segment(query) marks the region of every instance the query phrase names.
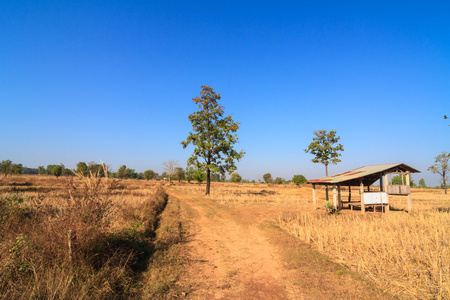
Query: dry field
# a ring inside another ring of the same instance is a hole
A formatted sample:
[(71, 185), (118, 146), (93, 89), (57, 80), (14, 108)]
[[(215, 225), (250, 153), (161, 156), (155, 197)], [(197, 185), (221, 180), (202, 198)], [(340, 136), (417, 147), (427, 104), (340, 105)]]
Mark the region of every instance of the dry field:
[(0, 299), (95, 299), (150, 298), (162, 295), (171, 296), (179, 292), (171, 285), (182, 272), (181, 245), (183, 228), (179, 214), (179, 203), (168, 195), (157, 182), (129, 180), (116, 181), (108, 179), (77, 177), (57, 178), (51, 176), (8, 176), (0, 182)]
[[(318, 189), (318, 209), (313, 208), (311, 188), (306, 186), (253, 184), (213, 183), (210, 196), (204, 196), (205, 186), (183, 182), (164, 187), (170, 196), (163, 213), (161, 203), (160, 182), (139, 180), (100, 181), (60, 178), (49, 176), (12, 176), (0, 181), (0, 266), (0, 299), (21, 298), (158, 298), (185, 297), (195, 299), (215, 298), (262, 299), (269, 296), (275, 299), (383, 298), (420, 299), (450, 299), (450, 241), (450, 195), (444, 195), (442, 190), (412, 189), (413, 214), (406, 214), (406, 198), (391, 196), (391, 211), (387, 214), (371, 211), (363, 215), (358, 211), (343, 210), (337, 215), (327, 215), (323, 207), (325, 190)], [(292, 249), (287, 261), (279, 259), (282, 251), (275, 250), (260, 232), (272, 232), (273, 240), (284, 248), (299, 247), (299, 253)], [(259, 229), (269, 221), (283, 229), (298, 240), (299, 244), (294, 244), (273, 231)], [(352, 269), (383, 290), (372, 288), (354, 277)], [(204, 257), (186, 258), (188, 251)], [(330, 257), (337, 265), (330, 265), (325, 257)], [(359, 197), (356, 188), (351, 196)], [(316, 255), (314, 251), (324, 253), (323, 257)], [(343, 200), (347, 195), (345, 189), (342, 193)]]
[[(450, 299), (450, 195), (445, 195), (443, 190), (425, 189), (412, 189), (412, 199), (413, 207), (411, 215), (405, 212), (407, 208), (406, 197), (391, 197), (391, 210), (388, 214), (369, 211), (365, 216), (359, 211), (342, 210), (339, 215), (326, 215), (324, 208), (314, 209), (312, 201), (312, 189), (308, 187), (299, 187), (281, 185), (249, 184), (215, 184), (212, 188), (211, 199), (224, 206), (252, 209), (256, 207), (268, 210), (278, 208), (279, 213), (276, 219), (277, 225), (302, 241), (308, 243), (334, 260), (367, 277), (394, 297), (426, 299)], [(178, 191), (189, 194), (201, 194), (205, 186), (185, 185), (173, 187)], [(323, 204), (325, 197), (324, 189), (318, 189), (318, 206)], [(357, 187), (352, 193), (352, 197), (359, 197)], [(342, 191), (342, 196), (345, 200), (349, 192)]]

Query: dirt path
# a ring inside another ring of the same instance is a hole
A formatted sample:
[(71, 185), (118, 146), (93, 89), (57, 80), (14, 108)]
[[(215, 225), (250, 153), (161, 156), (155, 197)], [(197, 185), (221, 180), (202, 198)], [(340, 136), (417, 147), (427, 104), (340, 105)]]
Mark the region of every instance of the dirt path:
[[(360, 299), (368, 299), (383, 296), (375, 289), (367, 288), (365, 283), (358, 280), (351, 274), (337, 275), (339, 267), (305, 245), (298, 245), (290, 238), (278, 231), (267, 229), (260, 225), (280, 213), (281, 208), (236, 208), (222, 207), (207, 197), (179, 194), (173, 191), (169, 193), (181, 200), (182, 207), (189, 215), (192, 222), (190, 226), (190, 237), (187, 244), (189, 250), (190, 264), (188, 272), (180, 284), (190, 287), (187, 297), (193, 299), (329, 299), (333, 297)], [(286, 261), (286, 254), (293, 256)], [(346, 284), (350, 288), (342, 287)]]

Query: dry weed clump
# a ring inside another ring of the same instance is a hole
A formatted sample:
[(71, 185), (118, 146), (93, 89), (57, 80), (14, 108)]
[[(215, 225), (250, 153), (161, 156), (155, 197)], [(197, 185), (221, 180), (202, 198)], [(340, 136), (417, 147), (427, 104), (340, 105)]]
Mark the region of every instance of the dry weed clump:
[(375, 215), (343, 214), (338, 216), (333, 216), (304, 213), (279, 217), (277, 224), (303, 241), (315, 245), (317, 249), (360, 272), (368, 276), (384, 288), (395, 294), (422, 299), (450, 299), (450, 241), (448, 237), (450, 230), (450, 214), (434, 212), (425, 213), (421, 212), (411, 215), (401, 212), (394, 213)]
[(139, 202), (123, 219), (121, 225), (114, 221), (115, 217), (122, 213), (119, 199), (122, 192), (117, 190), (118, 182), (99, 177), (94, 173), (90, 178), (77, 174), (78, 178), (57, 179), (49, 177), (12, 177), (0, 187), (0, 299), (40, 298), (51, 299), (59, 298), (80, 299), (92, 298), (97, 299), (105, 299), (135, 296), (137, 292), (132, 288), (141, 272), (145, 270), (155, 250), (154, 243), (155, 231), (158, 226), (159, 216), (167, 204), (168, 196), (163, 189), (153, 189), (152, 193), (145, 192), (146, 199)]

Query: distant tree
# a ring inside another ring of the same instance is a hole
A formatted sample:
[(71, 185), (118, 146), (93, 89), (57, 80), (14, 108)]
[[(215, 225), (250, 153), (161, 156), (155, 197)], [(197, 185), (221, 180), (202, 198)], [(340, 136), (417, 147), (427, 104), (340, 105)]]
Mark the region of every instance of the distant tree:
[(82, 174), (84, 176), (89, 176), (89, 173), (87, 164), (84, 162), (78, 162), (76, 166), (76, 171), (78, 174)]
[(136, 178), (140, 180), (143, 179), (145, 179), (143, 174), (144, 173), (140, 172), (138, 174), (137, 172), (137, 177)]
[(220, 182), (220, 174), (218, 173), (212, 173), (211, 176), (211, 181), (214, 182)]
[(231, 181), (237, 183), (241, 182), (242, 181), (242, 177), (237, 173), (235, 172), (231, 174)]
[(105, 177), (105, 170), (103, 166), (103, 164), (99, 164), (93, 161), (92, 161), (88, 163), (88, 171), (89, 175), (91, 174), (96, 177)]
[(38, 174), (41, 175), (45, 175), (46, 173), (45, 168), (43, 166), (39, 166), (38, 169)]
[(33, 168), (23, 167), (22, 170), (22, 174), (25, 174), (34, 175), (38, 174), (38, 170), (37, 168)]
[[(315, 136), (312, 143), (304, 150), (306, 153), (310, 153), (315, 156), (312, 160), (313, 163), (321, 163), (325, 166), (326, 172), (326, 176), (328, 176), (328, 166), (331, 162), (331, 164), (336, 164), (342, 161), (337, 157), (341, 156), (340, 151), (344, 151), (343, 145), (339, 144), (337, 144), (340, 139), (340, 137), (336, 135), (336, 131), (333, 130), (329, 132), (325, 130), (315, 130), (313, 132)], [(336, 144), (338, 145), (334, 146)]]
[(185, 173), (185, 179), (190, 183), (194, 178), (194, 174), (195, 170), (192, 166), (188, 166), (187, 168), (186, 166)]
[(199, 110), (188, 116), (193, 128), (193, 132), (190, 132), (186, 140), (181, 142), (184, 149), (191, 143), (195, 148), (193, 154), (189, 159), (188, 163), (203, 169), (206, 171), (206, 195), (210, 195), (211, 172), (230, 173), (236, 171), (235, 160), (239, 161), (244, 155), (244, 151), (238, 152), (234, 150), (233, 145), (238, 142), (236, 133), (239, 128), (239, 122), (235, 122), (231, 116), (224, 117), (224, 107), (219, 105), (218, 102), (221, 98), (220, 94), (216, 94), (212, 88), (208, 86), (202, 85), (202, 90), (200, 96), (192, 99), (194, 103), (198, 104)]
[(163, 169), (167, 175), (169, 182), (169, 184), (171, 184), (171, 180), (174, 175), (176, 169), (178, 164), (178, 161), (174, 160), (171, 160), (163, 162), (162, 167), (163, 165)]
[(419, 186), (422, 188), (427, 188), (425, 181), (422, 177), (419, 181)]
[(150, 180), (154, 178), (155, 176), (155, 172), (152, 170), (147, 170), (145, 171), (144, 171), (143, 175), (145, 179)]
[(194, 180), (196, 180), (200, 185), (206, 178), (206, 174), (201, 168), (197, 168), (197, 170), (195, 170), (193, 176)]
[(306, 180), (305, 176), (301, 175), (294, 175), (292, 179), (292, 182), (297, 185), (303, 184), (303, 183), (307, 182), (307, 178)]
[(125, 173), (126, 173), (126, 177), (132, 179), (136, 179), (138, 178), (138, 174), (135, 171), (135, 169), (126, 168)]
[(175, 169), (174, 176), (175, 180), (178, 180), (179, 183), (180, 181), (185, 179), (185, 171), (180, 167), (176, 167)]
[(47, 165), (46, 170), (46, 174), (49, 175), (54, 175), (52, 171), (52, 170), (55, 166), (59, 166), (58, 165), (50, 164), (52, 165)]
[(283, 184), (285, 181), (286, 180), (280, 177), (276, 177), (275, 182), (274, 180), (275, 184)]
[[(393, 177), (392, 176), (391, 183), (389, 184), (396, 185), (405, 185), (406, 183), (406, 175), (397, 175)], [(410, 177), (410, 185), (411, 187), (415, 187), (416, 186), (413, 180)]]
[(3, 178), (4, 178), (9, 174), (11, 173), (11, 169), (12, 161), (10, 160), (3, 160), (0, 165), (0, 173), (4, 174)]
[(169, 179), (168, 178), (168, 174), (165, 172), (164, 172), (160, 175), (160, 179), (165, 180)]
[(57, 178), (62, 175), (63, 169), (64, 168), (60, 165), (54, 165), (51, 169), (52, 175), (56, 176)]
[(273, 182), (272, 175), (269, 173), (267, 173), (263, 175), (263, 180), (264, 178), (265, 183), (271, 183)]
[(445, 194), (447, 194), (447, 185), (448, 177), (447, 175), (449, 171), (449, 166), (450, 154), (446, 152), (442, 152), (441, 154), (435, 157), (435, 164), (429, 167), (428, 170), (435, 174), (439, 174), (441, 177), (441, 183), (445, 190)]
[[(325, 167), (326, 172), (326, 176), (328, 176), (328, 166), (331, 162), (331, 164), (336, 164), (340, 162), (339, 156), (341, 156), (340, 151), (344, 151), (343, 145), (337, 144), (341, 137), (336, 136), (336, 131), (333, 130), (329, 132), (326, 130), (315, 130), (313, 132), (315, 136), (309, 146), (303, 150), (307, 153), (312, 153), (315, 157), (311, 161), (314, 163), (322, 163)], [(328, 184), (326, 187), (326, 199), (328, 199)]]
[(126, 165), (122, 165), (117, 171), (116, 173), (116, 177), (121, 179), (125, 179), (129, 177), (129, 172), (128, 174)]

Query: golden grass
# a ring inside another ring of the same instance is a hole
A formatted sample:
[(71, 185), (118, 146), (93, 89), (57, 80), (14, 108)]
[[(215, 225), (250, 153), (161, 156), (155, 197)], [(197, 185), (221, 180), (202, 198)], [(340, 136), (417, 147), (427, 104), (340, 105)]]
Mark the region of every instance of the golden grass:
[[(437, 299), (450, 299), (450, 195), (445, 195), (443, 190), (425, 189), (412, 189), (412, 214), (406, 213), (407, 207), (406, 197), (390, 197), (391, 209), (390, 213), (369, 212), (364, 215), (359, 211), (342, 210), (340, 215), (334, 216), (326, 215), (323, 205), (325, 198), (325, 188), (317, 189), (319, 211), (314, 209), (311, 187), (297, 187), (292, 185), (241, 184), (213, 183), (210, 198), (224, 206), (235, 207), (260, 207), (264, 208), (277, 207), (289, 211), (279, 216), (276, 222), (279, 226), (306, 243), (312, 244), (320, 251), (371, 279), (385, 290), (402, 298)], [(203, 195), (206, 186), (192, 184), (172, 187), (176, 190), (188, 194)], [(356, 187), (352, 192), (353, 201), (359, 200), (359, 192)], [(348, 196), (348, 190), (343, 189), (341, 194), (344, 201)], [(291, 208), (296, 208), (293, 214)]]

